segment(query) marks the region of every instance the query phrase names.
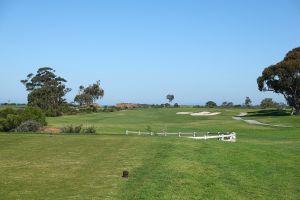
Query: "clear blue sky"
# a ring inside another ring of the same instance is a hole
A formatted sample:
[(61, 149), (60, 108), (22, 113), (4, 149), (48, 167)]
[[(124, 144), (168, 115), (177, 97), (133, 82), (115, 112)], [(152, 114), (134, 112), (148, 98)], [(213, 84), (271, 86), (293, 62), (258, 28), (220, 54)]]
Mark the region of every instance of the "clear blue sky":
[(175, 94), (175, 102), (182, 104), (202, 104), (209, 100), (213, 100), (217, 102), (232, 101), (237, 104), (244, 102), (247, 95), (257, 104), (265, 97), (271, 97), (278, 101), (284, 101), (281, 96), (270, 93), (262, 93), (257, 90), (256, 79), (264, 68), (281, 60), (288, 51), (300, 45), (300, 0), (292, 0), (210, 1), (170, 0), (128, 1), (124, 0), (92, 1), (51, 0), (47, 1), (0, 0), (0, 102), (26, 102), (27, 96), (24, 86), (18, 81), (25, 78), (28, 73), (35, 72), (40, 67), (46, 66), (54, 68), (58, 74), (68, 80), (67, 86), (73, 89), (66, 97), (71, 102), (80, 85), (86, 85), (100, 79), (106, 94), (100, 104), (112, 104), (120, 102), (153, 103), (165, 103), (166, 94)]

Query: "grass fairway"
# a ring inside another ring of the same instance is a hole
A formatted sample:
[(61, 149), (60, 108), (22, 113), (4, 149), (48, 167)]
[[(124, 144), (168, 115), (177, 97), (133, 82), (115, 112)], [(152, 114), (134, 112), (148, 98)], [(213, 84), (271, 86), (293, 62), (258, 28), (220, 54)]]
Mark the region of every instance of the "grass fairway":
[[(300, 193), (300, 170), (299, 166), (300, 154), (300, 118), (286, 115), (271, 116), (267, 114), (261, 115), (254, 113), (247, 117), (274, 124), (280, 123), (294, 126), (290, 128), (282, 128), (266, 126), (250, 125), (242, 121), (232, 120), (232, 116), (242, 111), (234, 109), (226, 110), (217, 109), (222, 115), (203, 117), (196, 117), (174, 114), (179, 111), (200, 111), (204, 109), (182, 108), (178, 109), (155, 109), (137, 110), (62, 117), (48, 119), (49, 126), (58, 127), (68, 124), (90, 124), (96, 127), (100, 135), (62, 135), (22, 134), (0, 134), (0, 199), (153, 199), (299, 199)], [(148, 124), (156, 131), (163, 129), (170, 131), (237, 131), (237, 143), (231, 143), (212, 140), (200, 141), (174, 137), (134, 136), (117, 135), (127, 129), (134, 130), (144, 130)], [(120, 178), (124, 169), (129, 170), (129, 179)]]

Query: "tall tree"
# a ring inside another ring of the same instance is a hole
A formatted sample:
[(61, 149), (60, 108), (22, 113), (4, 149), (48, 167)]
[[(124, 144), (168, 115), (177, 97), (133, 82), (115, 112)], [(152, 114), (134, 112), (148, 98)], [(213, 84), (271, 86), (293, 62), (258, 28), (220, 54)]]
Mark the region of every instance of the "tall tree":
[(104, 91), (101, 87), (100, 85), (100, 81), (95, 81), (97, 82), (93, 84), (88, 86), (89, 87), (84, 88), (84, 86), (80, 86), (79, 89), (79, 94), (75, 96), (74, 101), (80, 105), (80, 106), (85, 105), (89, 106), (90, 105), (96, 101), (98, 99), (103, 97), (104, 95)]
[(245, 106), (250, 107), (252, 103), (252, 100), (248, 97), (246, 97), (245, 102)]
[(37, 73), (35, 75), (31, 73), (26, 76), (28, 77), (24, 80), (21, 80), (21, 83), (25, 85), (27, 91), (29, 92), (28, 97), (28, 105), (32, 106), (36, 106), (40, 108), (44, 111), (47, 116), (57, 116), (62, 114), (62, 110), (63, 106), (66, 102), (63, 97), (71, 90), (65, 86), (65, 82), (68, 82), (63, 78), (55, 75), (55, 71), (51, 68), (47, 67), (43, 67), (38, 69)]
[(174, 95), (170, 94), (169, 93), (166, 97), (166, 99), (170, 100), (169, 101), (170, 104), (174, 99), (175, 98)]
[(261, 91), (271, 91), (275, 93), (279, 93), (283, 95), (287, 102), (289, 106), (293, 107), (291, 114), (295, 113), (299, 115), (300, 113), (300, 47), (299, 47), (292, 50), (287, 53), (283, 60), (274, 65), (271, 65), (263, 70), (262, 75), (257, 78), (258, 89)]

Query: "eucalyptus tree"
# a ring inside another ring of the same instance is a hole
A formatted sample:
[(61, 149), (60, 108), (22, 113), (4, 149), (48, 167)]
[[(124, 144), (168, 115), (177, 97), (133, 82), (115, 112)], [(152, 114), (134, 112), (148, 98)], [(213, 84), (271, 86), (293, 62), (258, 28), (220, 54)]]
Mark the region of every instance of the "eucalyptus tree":
[(65, 79), (55, 74), (55, 70), (49, 67), (44, 67), (38, 69), (36, 74), (31, 73), (26, 76), (28, 77), (20, 82), (25, 85), (26, 89), (29, 93), (28, 94), (28, 106), (36, 106), (40, 108), (44, 111), (47, 116), (57, 116), (62, 114), (63, 106), (67, 103), (64, 97), (71, 89), (66, 87), (65, 83), (67, 82)]
[(293, 107), (291, 114), (300, 114), (300, 46), (288, 52), (282, 61), (278, 62), (277, 64), (271, 65), (263, 70), (262, 75), (257, 78), (258, 89), (261, 91), (273, 91), (271, 92), (282, 94), (286, 100), (289, 106)]

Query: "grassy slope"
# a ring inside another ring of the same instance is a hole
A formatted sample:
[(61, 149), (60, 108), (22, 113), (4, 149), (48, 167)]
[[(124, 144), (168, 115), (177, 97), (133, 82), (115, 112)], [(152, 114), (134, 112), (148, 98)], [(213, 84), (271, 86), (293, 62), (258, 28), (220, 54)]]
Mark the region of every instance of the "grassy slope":
[[(167, 137), (139, 137), (119, 135), (91, 136), (62, 135), (58, 136), (38, 135), (0, 135), (0, 196), (4, 199), (109, 199), (297, 199), (300, 195), (300, 171), (299, 167), (300, 153), (300, 132), (298, 126), (300, 119), (282, 115), (274, 117), (266, 116), (257, 116), (262, 120), (266, 120), (273, 123), (282, 122), (289, 122), (294, 128), (277, 128), (253, 125), (249, 125), (244, 122), (231, 120), (231, 116), (242, 110), (222, 110), (221, 116), (202, 117), (180, 116), (174, 114), (179, 110), (183, 111), (196, 109), (143, 110), (125, 111), (114, 113), (102, 113), (90, 115), (70, 116), (49, 119), (49, 125), (54, 126), (62, 126), (65, 122), (74, 124), (87, 122), (96, 126), (103, 133), (123, 133), (127, 129), (142, 130), (147, 125), (151, 125), (153, 129), (157, 130), (165, 128), (169, 131), (203, 131), (232, 130), (238, 132), (238, 143), (229, 143), (217, 141), (195, 141), (183, 138)], [(120, 177), (123, 169), (129, 169), (130, 177), (127, 181)]]

